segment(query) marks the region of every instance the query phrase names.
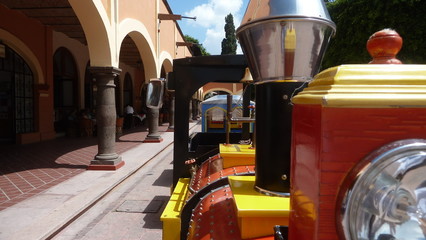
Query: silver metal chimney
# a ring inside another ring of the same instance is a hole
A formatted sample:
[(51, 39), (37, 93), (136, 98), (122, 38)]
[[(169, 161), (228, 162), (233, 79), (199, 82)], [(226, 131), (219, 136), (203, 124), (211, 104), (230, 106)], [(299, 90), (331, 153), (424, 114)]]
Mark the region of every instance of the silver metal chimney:
[(323, 0), (251, 0), (247, 9), (241, 25), (237, 30), (237, 35), (248, 62), (255, 83), (256, 95), (256, 172), (255, 189), (266, 194), (282, 196), (288, 196), (290, 191), (290, 171), (291, 127), (292, 109), (291, 98), (296, 94), (318, 73), (323, 56), (332, 35), (335, 31), (336, 26), (331, 20)]
[(336, 26), (331, 20), (323, 0), (251, 0), (248, 5), (245, 15), (240, 26), (237, 30), (237, 36), (248, 61), (254, 81), (265, 81), (286, 80), (309, 81), (318, 71), (325, 51), (331, 36), (335, 32)]

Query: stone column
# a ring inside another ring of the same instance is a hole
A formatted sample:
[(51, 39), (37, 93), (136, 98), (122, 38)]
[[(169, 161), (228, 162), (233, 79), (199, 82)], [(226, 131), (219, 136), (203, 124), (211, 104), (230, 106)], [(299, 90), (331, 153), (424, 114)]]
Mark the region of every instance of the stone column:
[(149, 133), (145, 139), (144, 142), (160, 142), (163, 140), (160, 135), (158, 130), (159, 122), (159, 109), (148, 108), (147, 119), (148, 119), (148, 123)]
[(91, 67), (90, 70), (96, 80), (97, 89), (96, 116), (98, 147), (98, 152), (94, 159), (91, 162), (88, 168), (90, 170), (115, 170), (124, 165), (124, 162), (119, 155), (115, 152), (116, 130), (116, 120), (115, 97), (115, 88), (114, 79), (121, 71), (120, 69), (113, 67)]
[(174, 131), (174, 122), (175, 106), (175, 99), (174, 92), (170, 92), (170, 100), (169, 117), (169, 126), (167, 131), (171, 132)]

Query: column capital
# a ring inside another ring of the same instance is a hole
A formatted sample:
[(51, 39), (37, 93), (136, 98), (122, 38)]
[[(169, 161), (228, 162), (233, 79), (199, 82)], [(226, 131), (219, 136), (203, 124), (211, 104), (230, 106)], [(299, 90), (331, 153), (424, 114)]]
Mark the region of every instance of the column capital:
[(101, 75), (108, 74), (119, 75), (122, 71), (121, 69), (116, 67), (110, 66), (90, 66), (88, 68), (92, 74)]

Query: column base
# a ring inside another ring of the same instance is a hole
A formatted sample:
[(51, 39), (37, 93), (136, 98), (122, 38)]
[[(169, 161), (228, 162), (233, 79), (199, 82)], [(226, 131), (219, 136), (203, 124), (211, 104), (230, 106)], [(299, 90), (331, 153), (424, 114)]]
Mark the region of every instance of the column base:
[(160, 137), (153, 137), (147, 136), (143, 142), (146, 143), (158, 143), (163, 141), (164, 140)]
[(124, 166), (125, 162), (121, 160), (121, 156), (120, 156), (116, 154), (112, 154), (113, 157), (109, 156), (110, 157), (106, 156), (99, 155), (95, 156), (95, 159), (91, 161), (90, 165), (87, 168), (87, 170), (116, 170)]
[(174, 132), (174, 126), (170, 126), (172, 127), (167, 127), (169, 128), (165, 131), (168, 132)]

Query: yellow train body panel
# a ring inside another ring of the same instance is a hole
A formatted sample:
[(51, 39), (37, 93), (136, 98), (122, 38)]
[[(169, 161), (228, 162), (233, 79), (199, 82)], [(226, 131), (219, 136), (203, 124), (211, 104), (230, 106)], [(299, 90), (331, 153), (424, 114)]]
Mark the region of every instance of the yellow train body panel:
[(223, 159), (223, 168), (227, 168), (235, 166), (250, 165), (254, 165), (255, 163), (255, 149), (251, 148), (251, 145), (235, 144), (220, 144), (220, 154)]
[(241, 232), (241, 238), (246, 239), (272, 235), (274, 234), (273, 229), (274, 225), (288, 225), (290, 210), (290, 198), (286, 197), (268, 196), (260, 193), (254, 190), (255, 176), (230, 176), (229, 181), (233, 195), (237, 211), (238, 222)]
[(190, 179), (188, 178), (181, 178), (178, 182), (160, 218), (163, 223), (163, 230), (162, 234), (163, 236), (162, 240), (180, 240), (181, 220), (180, 215), (183, 207), (187, 199)]

